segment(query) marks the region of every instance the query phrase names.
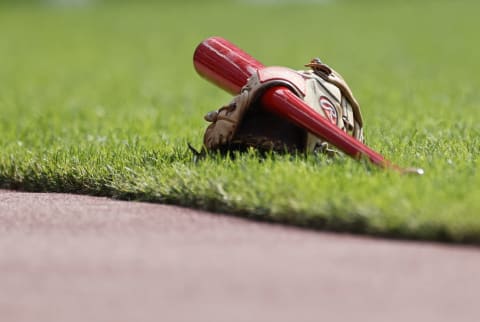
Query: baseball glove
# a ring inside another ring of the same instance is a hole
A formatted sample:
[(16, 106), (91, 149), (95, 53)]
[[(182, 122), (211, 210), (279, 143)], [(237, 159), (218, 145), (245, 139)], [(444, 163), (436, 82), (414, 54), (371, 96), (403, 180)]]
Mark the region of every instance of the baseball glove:
[(349, 87), (341, 75), (331, 68), (316, 58), (306, 65), (310, 70), (295, 71), (285, 67), (268, 67), (260, 70), (251, 77), (238, 95), (227, 105), (205, 115), (205, 120), (211, 122), (204, 135), (204, 148), (208, 151), (219, 151), (224, 153), (228, 151), (244, 151), (252, 147), (261, 151), (292, 152), (319, 152), (334, 154), (338, 152), (333, 146), (289, 121), (271, 113), (262, 108), (259, 98), (267, 88), (280, 85), (288, 87), (317, 113), (326, 118), (332, 123), (358, 140), (363, 142), (363, 123), (360, 108)]

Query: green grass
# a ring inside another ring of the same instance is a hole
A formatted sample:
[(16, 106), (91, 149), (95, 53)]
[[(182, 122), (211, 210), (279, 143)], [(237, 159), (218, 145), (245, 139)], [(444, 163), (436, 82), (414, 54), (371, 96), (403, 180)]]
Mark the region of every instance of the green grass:
[[(0, 4), (0, 187), (32, 191), (63, 191), (176, 204), (318, 229), (354, 232), (391, 237), (473, 243), (480, 243), (480, 90), (478, 20), (480, 5), (477, 1), (352, 1), (315, 4), (254, 5), (239, 1), (224, 2), (154, 2), (92, 5), (76, 7), (31, 4), (19, 6)], [(313, 57), (318, 56), (341, 72), (348, 81), (362, 106), (368, 145), (399, 165), (423, 167), (427, 173), (421, 177), (402, 176), (345, 158), (330, 160), (322, 156), (271, 156), (261, 160), (254, 152), (239, 156), (235, 161), (213, 156), (196, 164), (187, 148), (187, 142), (200, 147), (205, 124), (203, 114), (229, 101), (230, 96), (196, 76), (192, 66), (192, 53), (202, 39), (212, 35), (221, 35), (236, 43), (266, 64), (300, 68)]]

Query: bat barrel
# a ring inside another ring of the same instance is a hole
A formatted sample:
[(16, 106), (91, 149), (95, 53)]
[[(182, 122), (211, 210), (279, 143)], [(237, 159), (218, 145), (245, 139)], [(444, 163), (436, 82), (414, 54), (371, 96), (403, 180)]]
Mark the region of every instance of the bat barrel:
[(210, 37), (202, 42), (195, 50), (193, 61), (196, 71), (204, 78), (221, 88), (234, 95), (238, 94), (243, 86), (247, 83), (248, 78), (252, 75), (259, 69), (265, 67), (262, 63), (258, 61), (230, 42), (220, 37)]

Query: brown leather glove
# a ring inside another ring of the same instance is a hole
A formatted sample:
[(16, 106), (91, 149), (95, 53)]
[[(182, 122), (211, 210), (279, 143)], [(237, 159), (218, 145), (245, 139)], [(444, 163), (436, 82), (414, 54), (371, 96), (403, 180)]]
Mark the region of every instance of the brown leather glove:
[(282, 67), (268, 67), (260, 70), (249, 79), (247, 84), (243, 87), (241, 93), (235, 97), (232, 102), (216, 111), (209, 112), (204, 119), (211, 123), (206, 130), (204, 137), (204, 149), (211, 151), (220, 151), (224, 152), (235, 150), (243, 151), (251, 147), (264, 151), (291, 152), (297, 151), (308, 152), (337, 152), (328, 143), (292, 123), (288, 120), (279, 117), (263, 109), (258, 99), (266, 88), (280, 85), (288, 87), (314, 110), (344, 131), (363, 142), (363, 123), (359, 105), (342, 76), (318, 59), (314, 59), (307, 66), (312, 70), (302, 71), (296, 71)]

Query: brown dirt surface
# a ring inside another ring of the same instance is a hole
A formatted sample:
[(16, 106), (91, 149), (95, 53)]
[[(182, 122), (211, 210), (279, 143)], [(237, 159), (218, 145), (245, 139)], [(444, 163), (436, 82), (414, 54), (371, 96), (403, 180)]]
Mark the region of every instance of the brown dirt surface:
[(310, 231), (164, 205), (120, 201), (88, 196), (0, 191), (0, 321), (10, 322), (29, 321), (119, 322), (126, 321), (390, 321), (480, 321), (480, 252), (479, 248), (376, 239)]

